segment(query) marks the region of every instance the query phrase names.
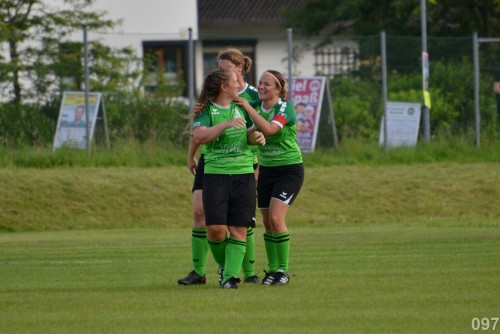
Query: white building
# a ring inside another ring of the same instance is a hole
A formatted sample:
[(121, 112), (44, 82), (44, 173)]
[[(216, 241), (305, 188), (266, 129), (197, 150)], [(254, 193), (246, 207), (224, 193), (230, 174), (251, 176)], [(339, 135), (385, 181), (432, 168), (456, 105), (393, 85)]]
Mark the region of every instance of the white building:
[[(108, 12), (106, 17), (113, 20), (121, 20), (122, 24), (112, 33), (106, 34), (89, 32), (89, 37), (104, 41), (107, 45), (119, 47), (132, 46), (141, 57), (154, 52), (157, 56), (157, 63), (166, 78), (175, 83), (179, 73), (188, 83), (188, 53), (189, 29), (191, 29), (194, 42), (195, 81), (196, 91), (200, 90), (204, 75), (217, 66), (215, 60), (219, 51), (230, 46), (238, 48), (254, 60), (252, 71), (246, 79), (252, 84), (256, 84), (259, 75), (266, 70), (271, 69), (278, 70), (288, 77), (288, 46), (287, 29), (282, 26), (283, 22), (282, 9), (287, 8), (301, 8), (304, 4), (304, 0), (255, 0), (251, 2), (210, 0), (97, 0), (93, 6), (95, 10)], [(331, 69), (325, 70), (325, 60), (317, 61), (314, 48), (321, 38), (307, 39), (295, 37), (291, 40), (298, 56), (292, 66), (293, 75), (308, 76), (320, 74), (331, 75)], [(337, 60), (333, 58), (326, 61), (326, 67)], [(347, 43), (348, 48), (356, 48), (351, 43)], [(154, 91), (154, 82), (148, 88)], [(336, 48), (346, 47), (337, 45)]]
[[(237, 47), (254, 60), (252, 70), (246, 78), (249, 83), (256, 85), (260, 74), (269, 69), (278, 70), (288, 77), (288, 42), (287, 29), (283, 26), (284, 20), (282, 10), (292, 8), (302, 8), (305, 0), (255, 0), (245, 2), (234, 0), (96, 0), (90, 10), (105, 13), (104, 18), (122, 22), (111, 31), (88, 31), (88, 41), (97, 40), (108, 46), (118, 48), (131, 47), (139, 57), (153, 56), (157, 67), (169, 84), (181, 91), (183, 96), (187, 97), (188, 91), (186, 87), (189, 72), (188, 51), (190, 31), (194, 45), (194, 58), (195, 94), (200, 91), (204, 75), (217, 66), (215, 60), (218, 52), (228, 47)], [(313, 48), (321, 41), (321, 37), (303, 38), (293, 35), (294, 60), (292, 70), (294, 76), (333, 75), (342, 70), (335, 69), (340, 52), (327, 52), (328, 56)], [(146, 82), (146, 91), (155, 91), (158, 76), (152, 75)], [(355, 51), (356, 45), (344, 42), (339, 46), (337, 41), (333, 48), (339, 50), (346, 47)], [(44, 0), (50, 5), (60, 8), (64, 5), (62, 0)], [(82, 41), (82, 32), (77, 32), (73, 37), (75, 41)], [(80, 78), (62, 78), (71, 81), (78, 87)]]
[[(89, 39), (98, 39), (110, 46), (117, 47), (131, 46), (141, 57), (151, 53), (157, 53), (158, 64), (168, 81), (175, 82), (179, 72), (186, 83), (188, 79), (188, 51), (189, 29), (191, 29), (194, 42), (195, 81), (196, 91), (200, 90), (204, 75), (217, 66), (215, 60), (219, 51), (230, 46), (237, 47), (254, 60), (254, 65), (248, 79), (250, 83), (255, 84), (257, 76), (267, 69), (276, 69), (287, 75), (287, 40), (286, 29), (278, 27), (282, 20), (276, 17), (278, 10), (286, 3), (301, 4), (303, 1), (275, 1), (275, 6), (269, 6), (269, 2), (256, 1), (251, 4), (243, 4), (239, 1), (187, 0), (96, 0), (93, 6), (94, 10), (107, 12), (106, 18), (123, 22), (111, 33), (89, 32)], [(310, 65), (301, 69), (308, 74), (315, 74)], [(154, 90), (153, 81), (147, 89)], [(260, 11), (256, 8), (265, 8)]]

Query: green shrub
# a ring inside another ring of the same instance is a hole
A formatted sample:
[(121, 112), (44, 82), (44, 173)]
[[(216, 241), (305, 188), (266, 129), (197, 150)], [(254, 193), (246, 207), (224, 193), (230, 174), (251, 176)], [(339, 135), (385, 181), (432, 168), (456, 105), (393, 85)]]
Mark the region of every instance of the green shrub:
[[(456, 136), (468, 136), (473, 139), (475, 135), (474, 92), (474, 81), (472, 65), (467, 58), (453, 63), (445, 63), (438, 61), (432, 63), (430, 79), (430, 93), (431, 97), (430, 124), (432, 137), (449, 138)], [(378, 136), (382, 111), (382, 88), (379, 76), (374, 74), (368, 75), (363, 72), (345, 76), (336, 77), (331, 83), (331, 91), (339, 140), (345, 140), (349, 138), (355, 138), (363, 140), (370, 139), (374, 141)], [(391, 72), (388, 76), (388, 101), (423, 103), (422, 82), (421, 73), (409, 73)], [(481, 74), (480, 79), (480, 88), (481, 138), (491, 142), (497, 140), (500, 130), (497, 118), (495, 100), (491, 87), (493, 82), (491, 74)]]
[[(148, 96), (141, 96), (137, 94), (119, 94), (110, 96), (104, 96), (104, 104), (106, 111), (111, 143), (126, 140), (142, 143), (149, 142), (169, 147), (185, 146), (189, 139), (183, 135), (184, 129), (187, 122), (185, 116), (188, 112), (187, 106), (181, 102), (176, 102), (162, 97)], [(0, 104), (0, 142), (4, 147), (18, 148), (23, 146), (46, 147), (52, 146), (55, 133), (61, 100), (58, 96), (45, 105), (34, 105), (26, 104), (19, 106), (13, 103)]]
[(37, 105), (28, 104), (20, 105), (11, 103), (0, 104), (0, 141), (3, 145), (11, 147), (30, 146), (42, 146), (53, 140), (55, 126), (55, 122), (46, 114), (44, 109)]
[(125, 139), (132, 139), (141, 142), (150, 141), (154, 143), (172, 144), (176, 146), (181, 146), (186, 145), (187, 139), (183, 134), (184, 129), (187, 122), (186, 116), (188, 112), (187, 106), (181, 102), (177, 102), (160, 96), (141, 96), (137, 94), (128, 100), (110, 99), (106, 103), (108, 119), (112, 140)]
[(335, 113), (335, 119), (338, 131), (339, 140), (350, 138), (374, 138), (378, 124), (377, 117), (377, 108), (380, 103), (379, 97), (381, 93), (373, 91), (378, 89), (377, 84), (367, 80), (362, 80), (355, 77), (339, 77), (333, 80), (332, 87), (332, 92), (333, 106)]

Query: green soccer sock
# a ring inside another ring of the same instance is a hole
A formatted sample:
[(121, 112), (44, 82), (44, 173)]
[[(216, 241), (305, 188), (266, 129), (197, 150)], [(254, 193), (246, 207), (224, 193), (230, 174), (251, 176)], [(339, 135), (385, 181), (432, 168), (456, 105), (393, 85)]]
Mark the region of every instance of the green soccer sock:
[(221, 241), (214, 241), (208, 240), (209, 245), (214, 258), (214, 259), (220, 268), (224, 268), (225, 264), (225, 257), (227, 242), (227, 238)]
[(243, 259), (245, 254), (246, 246), (246, 241), (236, 239), (229, 237), (227, 241), (225, 256), (224, 276), (223, 280), (226, 281), (232, 277), (238, 277), (240, 272)]
[(254, 232), (252, 227), (248, 227), (247, 231), (246, 240), (246, 250), (245, 255), (243, 259), (242, 268), (245, 278), (255, 275), (255, 241)]
[(268, 263), (268, 268), (269, 272), (276, 272), (278, 268), (278, 260), (275, 246), (274, 237), (272, 233), (265, 232), (263, 235), (264, 237), (264, 241), (265, 247)]
[(289, 252), (290, 247), (290, 243), (289, 232), (288, 231), (281, 233), (273, 235), (274, 239), (277, 257), (278, 263), (278, 270), (283, 270), (284, 272), (288, 272)]
[(207, 239), (207, 232), (206, 228), (192, 228), (192, 239), (191, 237), (192, 244), (192, 254), (193, 268), (196, 273), (203, 276), (205, 274), (207, 258), (209, 247)]

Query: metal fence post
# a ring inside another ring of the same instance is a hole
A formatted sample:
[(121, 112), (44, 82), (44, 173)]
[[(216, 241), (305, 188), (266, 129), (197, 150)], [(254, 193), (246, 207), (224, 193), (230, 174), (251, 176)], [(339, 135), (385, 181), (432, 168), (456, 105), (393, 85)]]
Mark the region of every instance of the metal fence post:
[[(421, 0), (421, 22), (422, 56), (427, 53), (427, 29), (426, 6), (426, 0)], [(422, 109), (423, 113), (424, 131), (424, 135), (426, 142), (430, 142), (430, 113), (429, 108), (425, 104), (424, 100), (424, 105)], [(423, 75), (423, 87), (425, 90), (425, 81), (426, 79)], [(424, 61), (422, 58), (422, 66)], [(424, 68), (421, 69), (424, 71)]]
[(381, 40), (381, 55), (382, 61), (381, 65), (382, 77), (382, 97), (383, 119), (383, 125), (384, 147), (385, 151), (389, 150), (388, 149), (388, 144), (387, 113), (387, 67), (386, 44), (386, 35), (385, 31), (382, 31), (380, 36)]
[(476, 146), (479, 147), (480, 145), (480, 127), (479, 92), (479, 61), (478, 48), (479, 48), (477, 32), (473, 33), (473, 56), (474, 78), (474, 100), (475, 122), (475, 138)]
[(292, 38), (292, 29), (288, 27), (287, 31), (288, 49), (288, 92), (289, 94), (288, 99), (293, 102), (293, 94), (292, 87), (293, 83), (292, 66), (293, 57)]
[(91, 155), (91, 143), (90, 128), (89, 105), (89, 75), (88, 54), (87, 25), (83, 25), (83, 35), (84, 57), (84, 70), (85, 92), (85, 100), (86, 134), (86, 141), (89, 158)]
[(193, 42), (192, 29), (190, 26), (188, 30), (189, 31), (188, 52), (188, 69), (189, 67), (188, 76), (188, 93), (189, 105), (189, 109), (190, 111), (192, 107), (194, 102), (194, 57), (193, 53), (194, 51)]

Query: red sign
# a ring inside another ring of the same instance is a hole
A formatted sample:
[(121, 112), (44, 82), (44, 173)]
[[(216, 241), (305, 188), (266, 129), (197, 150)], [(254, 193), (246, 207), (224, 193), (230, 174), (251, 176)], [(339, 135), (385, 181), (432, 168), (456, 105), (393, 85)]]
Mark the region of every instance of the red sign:
[(295, 107), (296, 113), (296, 122), (297, 138), (300, 148), (303, 152), (314, 151), (317, 136), (325, 85), (326, 81), (326, 77), (298, 77), (292, 79), (292, 101)]

